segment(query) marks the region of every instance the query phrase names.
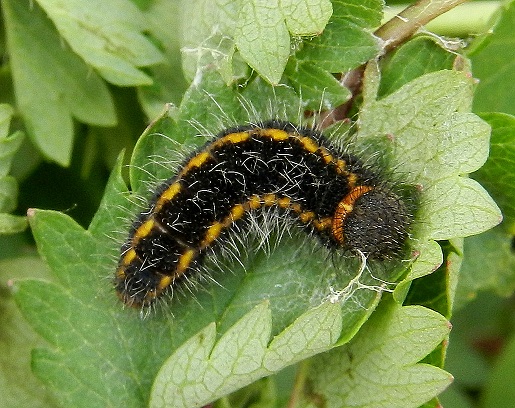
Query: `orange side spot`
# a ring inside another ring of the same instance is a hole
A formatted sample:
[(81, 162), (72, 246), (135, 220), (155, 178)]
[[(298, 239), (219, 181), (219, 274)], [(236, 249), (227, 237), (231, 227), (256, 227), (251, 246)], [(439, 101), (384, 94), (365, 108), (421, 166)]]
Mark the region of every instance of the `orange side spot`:
[(334, 157), (331, 154), (326, 148), (322, 147), (320, 147), (320, 153), (325, 164), (328, 164), (333, 162), (334, 161)]
[(153, 218), (150, 218), (144, 222), (138, 227), (134, 233), (132, 243), (133, 241), (133, 245), (137, 245), (136, 244), (140, 239), (145, 237), (149, 235), (155, 225)]
[(178, 277), (182, 275), (187, 269), (190, 265), (196, 254), (196, 250), (194, 249), (188, 249), (180, 256), (174, 276), (174, 277)]
[(122, 261), (122, 265), (126, 266), (130, 264), (137, 256), (136, 252), (135, 252), (134, 248), (130, 248), (125, 254)]
[(297, 203), (294, 203), (290, 205), (291, 210), (294, 212), (298, 214), (302, 213), (302, 209), (301, 205)]
[(256, 195), (252, 195), (254, 196), (251, 196), (248, 202), (249, 208), (249, 209), (254, 210), (260, 208), (262, 205), (260, 197)]
[[(347, 181), (348, 181), (350, 187), (353, 188), (356, 186), (357, 181), (358, 177), (357, 174), (353, 173), (349, 173), (347, 177)], [(362, 187), (366, 187), (364, 186), (360, 186)], [(356, 188), (360, 188), (360, 187), (356, 187)]]
[(122, 267), (121, 267), (116, 270), (115, 276), (117, 280), (124, 280), (126, 277), (125, 269)]
[(317, 152), (320, 146), (316, 143), (316, 141), (308, 137), (300, 137), (299, 140), (305, 150), (311, 153), (313, 153)]
[(162, 276), (158, 283), (156, 287), (157, 293), (159, 293), (163, 291), (166, 288), (171, 285), (173, 281), (173, 277), (169, 275), (162, 275)]
[(307, 211), (299, 214), (299, 218), (302, 223), (307, 223), (311, 221), (315, 218), (315, 213), (311, 211)]
[(344, 230), (343, 225), (345, 220), (349, 214), (353, 211), (356, 200), (374, 188), (370, 186), (358, 186), (353, 189), (339, 202), (335, 212), (332, 219), (332, 228), (331, 226), (333, 236), (340, 244), (344, 245), (344, 235), (343, 237)]
[(161, 195), (157, 201), (156, 205), (154, 209), (154, 212), (159, 212), (162, 207), (165, 203), (171, 201), (181, 190), (181, 184), (178, 182), (174, 182), (176, 183), (171, 184)]
[(224, 226), (221, 222), (216, 222), (210, 226), (206, 232), (204, 238), (201, 242), (200, 244), (201, 248), (205, 248), (212, 244), (220, 235), (222, 231)]
[(315, 228), (319, 231), (323, 231), (327, 229), (332, 227), (332, 223), (333, 219), (329, 217), (326, 217), (320, 220), (313, 220), (312, 224), (313, 224)]
[(341, 174), (345, 175), (348, 174), (347, 165), (346, 161), (341, 159), (338, 159), (336, 163), (336, 165), (337, 171)]
[(263, 204), (268, 207), (273, 205), (276, 204), (277, 198), (275, 194), (265, 194), (263, 197)]
[[(238, 220), (242, 218), (244, 216), (245, 212), (246, 211), (244, 206), (241, 204), (237, 204), (231, 209), (230, 216), (229, 216), (231, 221), (233, 222)], [(228, 221), (226, 221), (227, 225), (229, 225)]]
[(290, 136), (289, 133), (283, 130), (277, 129), (261, 129), (256, 133), (261, 137), (269, 137), (273, 140), (276, 141), (283, 141), (288, 140), (289, 136)]
[(287, 209), (290, 207), (291, 203), (291, 199), (287, 197), (283, 197), (277, 200), (277, 204), (280, 208)]

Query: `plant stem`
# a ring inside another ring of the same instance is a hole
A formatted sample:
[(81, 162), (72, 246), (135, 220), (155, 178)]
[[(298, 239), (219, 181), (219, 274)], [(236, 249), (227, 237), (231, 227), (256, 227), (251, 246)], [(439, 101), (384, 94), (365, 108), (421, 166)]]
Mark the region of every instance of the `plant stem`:
[[(476, 34), (485, 33), (492, 26), (491, 22), (492, 18), (501, 7), (501, 3), (497, 1), (477, 1), (461, 4), (430, 21), (426, 24), (426, 28), (430, 31), (440, 35), (455, 37), (466, 37), (472, 34)], [(395, 5), (390, 7), (386, 7), (384, 11), (384, 23), (403, 11), (406, 6), (400, 5)]]
[(287, 408), (296, 408), (298, 405), (305, 388), (305, 384), (309, 368), (309, 361), (305, 360), (299, 363), (292, 391), (288, 403)]
[(420, 27), (456, 6), (467, 0), (419, 0), (418, 2), (408, 7), (388, 21), (376, 30), (375, 34), (385, 41), (384, 53), (396, 47), (411, 37)]
[[(383, 55), (391, 51), (398, 46), (409, 40), (420, 28), (455, 7), (465, 2), (467, 0), (419, 0), (419, 1), (407, 7), (394, 16), (375, 31), (375, 35), (383, 40), (384, 44), (382, 52)], [(324, 112), (323, 124), (323, 128), (329, 126), (333, 123), (346, 119), (348, 113), (354, 102), (355, 97), (361, 92), (362, 81), (365, 68), (365, 64), (345, 74), (342, 79), (342, 83), (351, 91), (353, 96), (350, 100), (328, 112)], [(495, 7), (499, 7), (498, 2)]]

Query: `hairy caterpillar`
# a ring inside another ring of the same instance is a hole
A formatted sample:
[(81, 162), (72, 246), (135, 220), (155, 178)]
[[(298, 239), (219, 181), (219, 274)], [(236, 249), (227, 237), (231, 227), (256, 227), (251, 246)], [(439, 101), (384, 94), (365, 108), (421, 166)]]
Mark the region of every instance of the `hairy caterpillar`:
[(383, 259), (397, 257), (403, 249), (412, 219), (408, 209), (402, 198), (390, 189), (376, 173), (368, 168), (355, 156), (333, 146), (323, 135), (312, 129), (277, 120), (226, 129), (198, 150), (180, 166), (177, 174), (163, 183), (150, 201), (147, 211), (142, 212), (132, 226), (128, 239), (122, 246), (114, 283), (117, 294), (124, 303), (138, 307), (150, 306), (160, 295), (169, 290), (190, 274), (198, 272), (208, 249), (222, 245), (226, 236), (238, 226), (244, 224), (250, 213), (263, 208), (274, 208), (297, 221), (309, 233), (317, 236), (322, 244), (330, 248), (341, 248), (370, 258)]

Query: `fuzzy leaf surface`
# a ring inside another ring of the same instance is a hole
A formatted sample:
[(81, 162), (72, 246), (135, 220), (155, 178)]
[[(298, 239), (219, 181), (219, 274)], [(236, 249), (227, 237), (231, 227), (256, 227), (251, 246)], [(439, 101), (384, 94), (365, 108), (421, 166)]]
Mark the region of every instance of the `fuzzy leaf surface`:
[(380, 100), (374, 100), (374, 85), (369, 88), (370, 96), (366, 99), (360, 118), (361, 124), (358, 137), (365, 137), (368, 142), (372, 141), (373, 149), (392, 149), (395, 153), (391, 164), (402, 173), (408, 174), (419, 187), (421, 207), (418, 216), (425, 221), (417, 226), (423, 240), (432, 239), (442, 240), (478, 234), (495, 226), (503, 219), (500, 210), (484, 189), (477, 182), (461, 175), (475, 171), (483, 165), (488, 157), (490, 128), (486, 122), (470, 112), (473, 81), (463, 73), (452, 71), (439, 71), (423, 75), (404, 85), (396, 91)]
[(437, 395), (451, 383), (453, 377), (438, 367), (417, 363), (439, 344), (449, 333), (450, 325), (440, 314), (420, 306), (401, 306), (392, 301), (383, 304), (376, 311), (350, 343), (313, 358), (309, 376), (313, 386), (303, 402), (302, 407), (317, 407), (311, 401), (324, 400), (327, 408), (349, 407), (372, 408), (380, 408), (390, 406), (400, 406), (408, 408), (415, 408)]
[(266, 303), (257, 306), (240, 320), (215, 343), (216, 331), (213, 325), (208, 326), (180, 347), (164, 364), (154, 383), (150, 406), (156, 408), (169, 406), (171, 400), (176, 408), (200, 407), (263, 376), (271, 374), (295, 361), (301, 360), (328, 348), (336, 342), (341, 330), (341, 310), (340, 305), (328, 302), (302, 315), (289, 327), (270, 342), (271, 325), (271, 313)]

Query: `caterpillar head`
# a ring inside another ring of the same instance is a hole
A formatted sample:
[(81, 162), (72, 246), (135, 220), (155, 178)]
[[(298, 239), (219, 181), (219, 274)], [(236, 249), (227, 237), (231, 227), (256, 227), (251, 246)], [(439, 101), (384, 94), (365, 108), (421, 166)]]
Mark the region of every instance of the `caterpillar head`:
[(357, 186), (339, 202), (332, 221), (332, 235), (338, 244), (353, 251), (360, 251), (369, 258), (384, 259), (394, 258), (400, 254), (405, 244), (412, 219), (402, 199), (397, 195), (389, 190), (378, 187), (364, 186)]

